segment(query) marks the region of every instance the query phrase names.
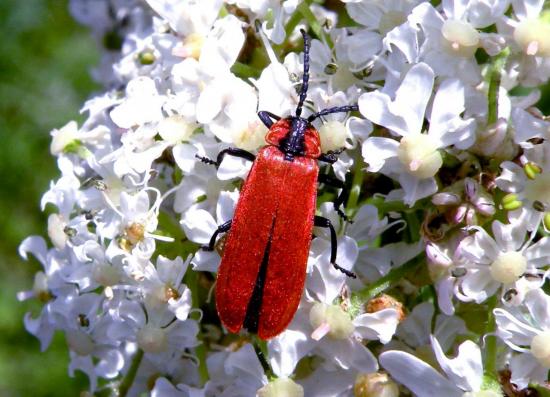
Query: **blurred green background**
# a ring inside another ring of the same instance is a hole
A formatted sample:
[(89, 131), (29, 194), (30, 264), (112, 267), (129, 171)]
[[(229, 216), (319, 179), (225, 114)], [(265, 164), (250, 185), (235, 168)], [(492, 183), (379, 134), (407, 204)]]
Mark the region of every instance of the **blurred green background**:
[(73, 20), (68, 11), (68, 0), (0, 0), (0, 11), (0, 229), (2, 233), (0, 240), (0, 391), (1, 397), (24, 396), (78, 396), (80, 391), (87, 388), (87, 378), (80, 373), (73, 379), (67, 376), (68, 354), (62, 335), (56, 335), (54, 342), (45, 353), (41, 353), (38, 340), (26, 332), (23, 326), (23, 317), (26, 311), (39, 312), (39, 306), (33, 302), (17, 303), (16, 296), (17, 291), (32, 289), (33, 274), (41, 268), (37, 261), (24, 262), (17, 256), (17, 246), (26, 236), (34, 234), (45, 235), (46, 217), (41, 214), (39, 207), (40, 197), (57, 174), (55, 161), (49, 153), (50, 129), (61, 127), (71, 119), (82, 121), (79, 110), (85, 99), (97, 88), (90, 76), (90, 69), (98, 63), (98, 51), (95, 43), (88, 31)]

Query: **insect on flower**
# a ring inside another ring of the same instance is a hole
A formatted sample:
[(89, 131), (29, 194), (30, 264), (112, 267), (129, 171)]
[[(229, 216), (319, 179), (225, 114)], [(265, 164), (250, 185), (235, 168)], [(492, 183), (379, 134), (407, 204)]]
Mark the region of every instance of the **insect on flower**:
[[(304, 42), (304, 67), (303, 80), (295, 116), (282, 118), (266, 111), (259, 111), (258, 116), (269, 129), (266, 138), (267, 145), (260, 149), (257, 155), (235, 148), (229, 148), (220, 152), (215, 161), (204, 157), (199, 157), (203, 162), (219, 166), (225, 155), (231, 155), (254, 161), (251, 170), (242, 188), (233, 219), (219, 226), (204, 249), (213, 250), (219, 233), (229, 232), (217, 278), (216, 293), (216, 306), (221, 321), (229, 331), (236, 333), (243, 327), (265, 339), (271, 338), (282, 332), (294, 317), (303, 291), (306, 274), (306, 268), (313, 226), (329, 228), (331, 240), (331, 264), (338, 270), (351, 277), (356, 275), (336, 264), (337, 248), (336, 232), (329, 219), (315, 215), (317, 187), (317, 181), (339, 188), (345, 188), (343, 182), (326, 175), (319, 175), (318, 161), (333, 163), (337, 160), (335, 153), (321, 153), (319, 133), (311, 124), (315, 119), (332, 113), (358, 111), (358, 105), (334, 107), (313, 114), (307, 118), (300, 117), (307, 93), (309, 76), (309, 39), (306, 32), (302, 30)], [(339, 208), (345, 197), (343, 189), (333, 205), (342, 218), (347, 219)]]

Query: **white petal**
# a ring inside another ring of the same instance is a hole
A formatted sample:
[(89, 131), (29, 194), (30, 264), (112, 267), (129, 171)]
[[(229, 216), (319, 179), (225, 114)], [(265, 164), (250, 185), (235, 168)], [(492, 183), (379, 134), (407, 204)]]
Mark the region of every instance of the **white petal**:
[(519, 389), (526, 388), (531, 383), (544, 383), (547, 379), (548, 368), (541, 366), (537, 360), (531, 354), (527, 353), (527, 354), (514, 355), (510, 360), (511, 380)]
[(550, 237), (544, 237), (523, 251), (523, 254), (527, 260), (530, 266), (542, 267), (550, 262)]
[(550, 127), (550, 123), (539, 118), (538, 118), (526, 111), (517, 107), (513, 107), (511, 115), (512, 121), (514, 125), (514, 142), (519, 143), (525, 142), (530, 139), (535, 137), (544, 138), (547, 134)]
[(419, 48), (417, 32), (415, 28), (408, 23), (405, 23), (389, 31), (383, 41), (385, 48), (391, 51), (391, 46), (393, 45), (399, 49), (405, 56), (407, 61), (410, 63), (416, 62), (419, 55)]
[[(286, 329), (282, 334), (268, 342), (270, 363), (275, 374), (280, 377), (288, 377), (293, 373), (298, 361), (311, 351), (315, 345), (314, 341), (301, 331)], [(304, 318), (304, 323), (310, 320)], [(295, 323), (296, 317), (293, 321)]]
[(503, 309), (496, 309), (493, 311), (497, 327), (497, 333), (505, 342), (509, 342), (516, 346), (530, 346), (533, 337), (539, 333), (538, 330), (524, 323), (517, 319), (507, 311)]
[(404, 201), (406, 205), (412, 206), (418, 200), (422, 198), (427, 197), (438, 191), (437, 184), (434, 178), (429, 178), (419, 179), (407, 173), (404, 173), (399, 176), (399, 181), (405, 193), (404, 197)]
[(429, 343), (428, 337), (431, 330), (431, 323), (434, 312), (434, 308), (432, 302), (424, 302), (415, 306), (412, 311), (403, 322), (399, 325), (398, 335), (407, 341), (407, 343), (414, 347), (418, 347)]
[(478, 303), (485, 301), (488, 297), (493, 295), (500, 286), (501, 284), (493, 279), (488, 268), (479, 268), (481, 269), (467, 268), (467, 274), (460, 279), (460, 286), (463, 293), (468, 300), (473, 300)]
[(522, 20), (528, 18), (534, 18), (538, 17), (544, 3), (544, 0), (512, 0), (512, 4), (514, 9), (514, 12), (519, 19)]
[(405, 120), (407, 127), (404, 135), (421, 132), (424, 119), (424, 115), (427, 104), (431, 96), (434, 82), (434, 73), (430, 67), (423, 63), (417, 63), (410, 69), (396, 93), (396, 98), (390, 109), (401, 116)]
[(550, 296), (546, 295), (540, 288), (535, 290), (529, 291), (526, 295), (524, 302), (532, 317), (536, 324), (540, 327), (544, 329), (550, 329)]
[(404, 385), (414, 393), (418, 397), (461, 397), (463, 392), (456, 387), (452, 382), (448, 380), (430, 366), (423, 361), (408, 353), (399, 351), (388, 351), (380, 354), (379, 361), (382, 366), (396, 380)]
[(210, 213), (201, 209), (190, 209), (185, 214), (181, 222), (181, 224), (185, 231), (187, 237), (193, 241), (202, 244), (206, 244), (209, 242), (212, 235), (217, 228), (216, 222)]
[(370, 137), (362, 144), (362, 155), (365, 161), (369, 165), (368, 168), (369, 172), (378, 172), (384, 165), (387, 159), (392, 157), (396, 157), (399, 144), (400, 143), (392, 139), (377, 137)]
[(224, 365), (226, 372), (230, 375), (240, 377), (248, 382), (258, 384), (258, 389), (263, 384), (262, 379), (263, 381), (266, 377), (251, 344), (246, 344), (236, 352), (232, 353), (226, 360)]
[(382, 92), (375, 91), (362, 94), (359, 98), (358, 102), (359, 110), (364, 117), (376, 124), (381, 125), (401, 135), (406, 135), (408, 131), (406, 121), (397, 113), (390, 112), (391, 101), (390, 97)]
[(457, 118), (464, 110), (464, 85), (460, 80), (453, 78), (448, 78), (443, 81), (438, 89), (434, 99), (431, 111), (430, 124), (430, 135), (433, 133), (441, 134), (445, 126), (451, 121)]
[(461, 241), (458, 248), (459, 252), (465, 259), (474, 263), (489, 265), (496, 259), (500, 252), (499, 248), (495, 242), (484, 229), (476, 228), (475, 230), (475, 234), (468, 236)]
[(26, 238), (25, 238), (18, 248), (18, 253), (23, 259), (28, 260), (28, 253), (32, 253), (39, 262), (44, 266), (46, 265), (47, 261), (47, 255), (48, 249), (45, 241), (42, 237), (36, 236), (31, 236)]
[(227, 72), (236, 60), (244, 42), (245, 37), (243, 31), (243, 23), (233, 15), (229, 15), (217, 21), (216, 21), (202, 48), (199, 60), (202, 69), (210, 75), (215, 76), (221, 73)]
[(454, 381), (456, 385), (465, 391), (478, 391), (482, 385), (483, 369), (482, 360), (480, 347), (472, 341), (468, 340), (462, 343), (458, 348), (458, 355), (453, 359), (448, 359), (443, 352), (439, 343), (435, 338), (431, 337), (432, 347), (438, 362), (450, 379)]
[(198, 160), (195, 156), (198, 152), (198, 151), (194, 145), (185, 143), (174, 146), (173, 151), (174, 160), (183, 173), (186, 174), (190, 173)]
[(524, 242), (527, 229), (527, 224), (521, 221), (507, 224), (504, 224), (499, 221), (495, 221), (492, 225), (493, 233), (496, 242), (502, 251), (518, 251)]
[(220, 194), (217, 205), (216, 210), (216, 215), (219, 222), (223, 223), (233, 218), (233, 214), (239, 197), (239, 191), (235, 189), (235, 190), (231, 192), (223, 191)]
[(379, 339), (381, 343), (385, 344), (389, 342), (394, 334), (399, 321), (399, 313), (394, 309), (388, 308), (372, 313), (363, 314), (355, 318), (353, 322), (356, 327), (356, 331), (364, 338), (372, 340)]
[(263, 70), (259, 78), (254, 83), (258, 90), (258, 110), (267, 110), (274, 109), (280, 117), (289, 114), (293, 110), (295, 101), (291, 100), (296, 97), (296, 92), (290, 79), (288, 70), (281, 63), (271, 63), (268, 67)]

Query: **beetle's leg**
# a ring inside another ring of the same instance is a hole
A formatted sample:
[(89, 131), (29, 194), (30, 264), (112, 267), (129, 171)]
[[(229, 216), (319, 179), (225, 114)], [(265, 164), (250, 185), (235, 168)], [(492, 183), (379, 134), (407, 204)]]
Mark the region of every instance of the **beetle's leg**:
[(318, 180), (319, 182), (342, 190), (333, 203), (334, 209), (343, 220), (348, 222), (353, 223), (353, 221), (349, 219), (345, 213), (340, 209), (340, 207), (348, 196), (349, 192), (346, 187), (344, 182), (336, 178), (329, 175), (324, 174), (320, 174)]
[(266, 111), (258, 111), (258, 116), (267, 128), (271, 128), (271, 127), (274, 123), (274, 121), (276, 121), (280, 120), (280, 117), (270, 112)]
[(314, 225), (320, 227), (329, 228), (330, 232), (331, 246), (331, 254), (330, 261), (334, 268), (345, 274), (347, 276), (353, 278), (357, 278), (356, 274), (353, 272), (343, 268), (336, 263), (337, 251), (337, 239), (335, 230), (332, 224), (329, 219), (319, 216), (315, 216), (314, 221)]
[(317, 160), (323, 162), (325, 162), (331, 164), (335, 163), (338, 159), (338, 155), (344, 150), (342, 149), (334, 151), (332, 151), (326, 152), (328, 153), (323, 153), (319, 156)]
[(219, 234), (227, 232), (230, 228), (232, 223), (232, 220), (228, 220), (228, 221), (219, 226), (213, 234), (210, 240), (208, 245), (205, 245), (201, 246), (201, 249), (207, 251), (213, 251), (215, 247), (216, 239)]
[(242, 149), (236, 148), (231, 148), (231, 147), (223, 150), (218, 154), (216, 160), (211, 159), (203, 156), (196, 155), (194, 156), (204, 163), (214, 165), (217, 167), (220, 165), (225, 155), (230, 155), (242, 158), (251, 161), (255, 161), (255, 155), (249, 152)]

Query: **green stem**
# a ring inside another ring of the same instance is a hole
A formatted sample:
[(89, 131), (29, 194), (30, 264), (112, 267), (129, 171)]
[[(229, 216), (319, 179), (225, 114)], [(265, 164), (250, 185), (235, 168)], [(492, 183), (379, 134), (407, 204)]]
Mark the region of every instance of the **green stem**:
[[(497, 356), (497, 341), (496, 336), (492, 335), (487, 335), (485, 338), (486, 349), (485, 350), (485, 360), (484, 364), (485, 372), (491, 376), (495, 377), (497, 374), (496, 364)], [(496, 294), (487, 300), (487, 313), (486, 334), (490, 334), (495, 332), (496, 328), (496, 323), (493, 311), (497, 304), (498, 300)]]
[(416, 269), (419, 265), (424, 263), (424, 252), (422, 252), (408, 262), (397, 268), (392, 269), (390, 272), (362, 290), (352, 294), (351, 300), (354, 307), (362, 305), (391, 287), (405, 277), (410, 272)]
[(300, 11), (296, 9), (289, 19), (285, 27), (285, 37), (288, 38), (302, 19), (302, 15)]
[(118, 393), (117, 397), (125, 397), (130, 389), (136, 376), (138, 370), (142, 360), (144, 353), (142, 349), (138, 349), (132, 360), (130, 367), (128, 371), (124, 377), (118, 389)]
[[(198, 273), (194, 271), (186, 272), (185, 278), (185, 282), (191, 292), (191, 296), (192, 300), (193, 308), (197, 309), (201, 306), (199, 305), (200, 299), (199, 290)], [(196, 347), (195, 351), (199, 364), (198, 370), (199, 374), (202, 384), (205, 384), (209, 380), (208, 370), (206, 364), (206, 349), (203, 343)], [(189, 316), (193, 319), (198, 321), (200, 315), (196, 310)], [(198, 339), (202, 340), (201, 330), (199, 332)]]
[(253, 337), (252, 344), (258, 359), (264, 371), (264, 372), (268, 379), (276, 379), (277, 377), (266, 358), (267, 354), (267, 346), (266, 342), (261, 340), (257, 337)]
[(207, 353), (205, 345), (202, 343), (195, 348), (195, 352), (199, 363), (198, 370), (202, 386), (203, 385), (209, 380), (209, 378), (208, 369), (206, 363), (206, 353)]
[(261, 71), (248, 65), (239, 62), (235, 62), (232, 66), (231, 68), (231, 72), (235, 74), (237, 76), (243, 79), (252, 78), (257, 78), (261, 75)]
[(385, 215), (389, 212), (404, 212), (409, 211), (412, 209), (401, 201), (391, 201), (387, 202), (381, 197), (372, 197), (367, 200), (367, 204), (370, 204), (376, 206), (381, 215)]
[(333, 43), (330, 37), (326, 35), (321, 25), (311, 10), (310, 7), (309, 1), (305, 1), (300, 3), (297, 8), (308, 24), (311, 29), (319, 39), (323, 39), (329, 46), (331, 48), (333, 47)]
[(352, 182), (352, 186), (350, 190), (348, 199), (346, 205), (346, 210), (352, 217), (355, 213), (358, 206), (361, 190), (365, 174), (363, 170), (363, 159), (360, 152), (357, 152), (355, 159), (354, 173)]
[(420, 233), (421, 225), (415, 211), (408, 211), (403, 213), (404, 218), (407, 223), (407, 228), (406, 228), (409, 241), (407, 242), (412, 243), (417, 242), (420, 238)]
[(488, 94), (488, 117), (487, 122), (489, 126), (495, 123), (498, 118), (498, 106), (499, 90), (501, 82), (501, 72), (505, 65), (508, 56), (510, 52), (509, 48), (506, 48), (498, 54), (495, 58), (490, 70)]

